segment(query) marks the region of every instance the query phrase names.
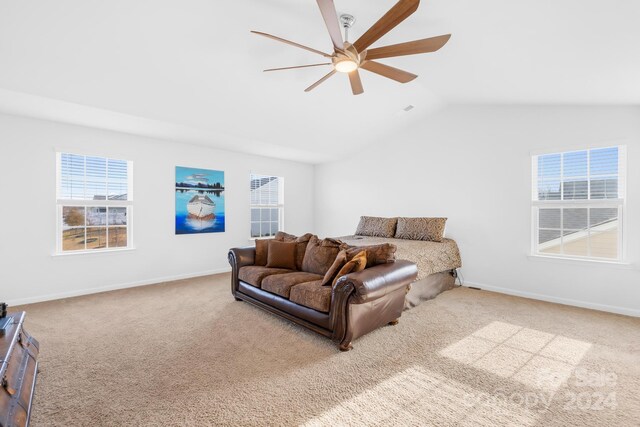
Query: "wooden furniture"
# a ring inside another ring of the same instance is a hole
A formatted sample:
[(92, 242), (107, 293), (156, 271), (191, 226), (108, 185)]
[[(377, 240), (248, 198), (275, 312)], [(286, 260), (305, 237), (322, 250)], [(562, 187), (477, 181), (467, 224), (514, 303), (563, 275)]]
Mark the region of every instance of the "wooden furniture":
[(18, 312), (7, 315), (13, 320), (0, 334), (0, 356), (1, 360), (0, 375), (0, 427), (28, 426), (37, 372), (37, 358), (39, 351), (39, 343), (22, 328), (26, 312)]

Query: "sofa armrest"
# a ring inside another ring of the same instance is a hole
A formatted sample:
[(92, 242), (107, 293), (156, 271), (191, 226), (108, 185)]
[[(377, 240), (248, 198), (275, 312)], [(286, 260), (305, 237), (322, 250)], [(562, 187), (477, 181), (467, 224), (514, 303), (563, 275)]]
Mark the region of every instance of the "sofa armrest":
[(244, 247), (242, 248), (233, 248), (229, 250), (228, 259), (231, 266), (235, 269), (239, 269), (244, 266), (253, 265), (255, 261), (255, 247)]
[(408, 285), (416, 279), (418, 274), (417, 267), (414, 263), (404, 260), (398, 260), (392, 263), (382, 264), (364, 270), (359, 272), (348, 274), (338, 281), (348, 283), (354, 287), (354, 291), (351, 297), (351, 303), (360, 304), (377, 299)]
[(228, 257), (228, 261), (232, 268), (231, 287), (232, 294), (238, 301), (237, 293), (239, 286), (239, 278), (238, 276), (240, 268), (246, 266), (255, 264), (255, 247), (244, 247), (242, 248), (233, 248), (229, 250)]

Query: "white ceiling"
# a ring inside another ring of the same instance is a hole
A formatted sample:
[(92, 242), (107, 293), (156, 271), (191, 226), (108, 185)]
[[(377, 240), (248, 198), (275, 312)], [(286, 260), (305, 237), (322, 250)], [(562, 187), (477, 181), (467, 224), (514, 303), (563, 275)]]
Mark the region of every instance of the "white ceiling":
[[(327, 72), (317, 68), (262, 74), (262, 68), (323, 62), (320, 56), (248, 33), (252, 29), (271, 33), (329, 52), (331, 43), (314, 0), (252, 0), (234, 1), (208, 0), (0, 0), (0, 111), (33, 116), (309, 162), (321, 162), (353, 152), (376, 136), (393, 134), (396, 130), (446, 104), (640, 104), (640, 1), (625, 0), (529, 0), (423, 0), (417, 12), (375, 44), (379, 46), (452, 32), (450, 42), (438, 53), (380, 61), (419, 74), (419, 79), (405, 85), (362, 71), (365, 94), (352, 96), (346, 75), (336, 75), (309, 94), (302, 90)], [(357, 16), (350, 38), (354, 40), (396, 2), (392, 0), (336, 0), (337, 10)], [(399, 113), (408, 103), (417, 107), (408, 114)]]

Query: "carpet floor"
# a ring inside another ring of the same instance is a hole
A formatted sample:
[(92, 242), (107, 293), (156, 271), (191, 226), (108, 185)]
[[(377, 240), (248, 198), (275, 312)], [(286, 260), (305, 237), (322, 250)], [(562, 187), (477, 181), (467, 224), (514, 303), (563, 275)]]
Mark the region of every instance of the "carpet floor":
[(398, 325), (384, 327), (355, 341), (353, 351), (341, 353), (331, 341), (231, 297), (228, 273), (12, 308), (27, 311), (26, 327), (41, 343), (40, 368), (32, 416), (32, 426), (189, 426), (193, 425), (420, 426), (638, 426), (640, 410), (640, 319), (563, 306), (459, 287), (404, 313)]

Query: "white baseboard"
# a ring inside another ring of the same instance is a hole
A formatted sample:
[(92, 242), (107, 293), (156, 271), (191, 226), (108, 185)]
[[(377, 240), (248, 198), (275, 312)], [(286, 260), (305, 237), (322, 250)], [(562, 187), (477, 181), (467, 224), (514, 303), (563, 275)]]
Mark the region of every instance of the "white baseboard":
[(465, 281), (463, 286), (468, 287), (476, 287), (484, 290), (515, 296), (538, 300), (555, 303), (602, 311), (636, 317), (640, 317), (640, 310), (601, 304), (594, 303), (570, 299), (545, 295), (499, 287), (482, 284), (470, 281)]
[(200, 272), (161, 277), (132, 282), (93, 288), (84, 289), (45, 295), (4, 301), (11, 307), (21, 305), (30, 304), (47, 301), (85, 295), (115, 290), (143, 286), (152, 285), (167, 282), (198, 277), (229, 272), (232, 271), (230, 267)]

